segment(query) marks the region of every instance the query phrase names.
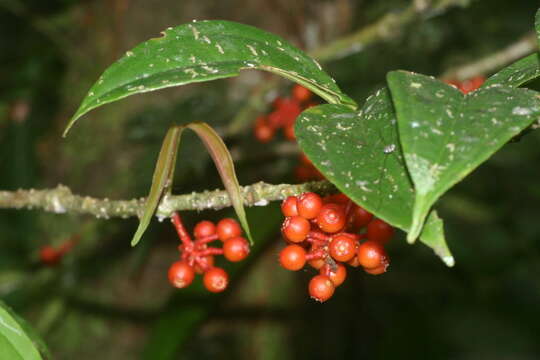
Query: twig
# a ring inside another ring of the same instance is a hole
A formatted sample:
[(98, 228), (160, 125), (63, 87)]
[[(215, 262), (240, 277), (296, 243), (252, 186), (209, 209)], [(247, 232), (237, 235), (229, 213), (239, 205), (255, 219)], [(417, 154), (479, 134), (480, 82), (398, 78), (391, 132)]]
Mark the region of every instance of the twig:
[[(59, 184), (56, 188), (37, 190), (0, 191), (0, 208), (25, 209), (38, 209), (59, 214), (64, 213), (90, 214), (100, 218), (141, 216), (144, 208), (145, 199), (119, 200), (100, 199), (82, 196), (73, 194), (69, 188)], [(274, 185), (261, 182), (242, 187), (244, 206), (266, 206), (270, 201), (282, 200), (288, 196), (301, 194), (310, 190), (322, 194), (329, 194), (337, 192), (334, 186), (326, 181), (319, 181), (295, 185), (289, 184), (280, 184)], [(156, 213), (157, 218), (169, 217), (174, 211), (191, 210), (220, 209), (231, 206), (230, 198), (225, 190), (215, 190), (183, 195), (164, 196)]]
[(442, 79), (450, 79), (462, 81), (478, 75), (484, 75), (489, 74), (533, 52), (538, 50), (536, 34), (531, 32), (524, 36), (516, 42), (499, 51), (484, 57), (472, 63), (452, 68), (444, 72), (441, 76)]

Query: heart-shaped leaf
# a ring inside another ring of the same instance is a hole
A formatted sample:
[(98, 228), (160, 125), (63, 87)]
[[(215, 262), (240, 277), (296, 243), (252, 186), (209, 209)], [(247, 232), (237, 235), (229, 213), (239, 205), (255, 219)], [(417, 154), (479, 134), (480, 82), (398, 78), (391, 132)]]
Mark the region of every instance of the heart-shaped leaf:
[[(360, 112), (353, 112), (343, 105), (322, 105), (305, 110), (296, 121), (295, 132), (300, 147), (314, 164), (333, 184), (355, 202), (385, 221), (405, 231), (410, 229), (414, 199), (414, 189), (406, 168), (397, 133), (397, 125), (393, 106), (387, 89), (381, 89), (374, 95), (369, 97)], [(446, 247), (441, 221), (430, 223), (426, 244), (433, 247), (448, 265), (453, 264), (447, 259), (453, 259), (450, 253), (438, 250)], [(420, 238), (424, 241), (424, 233)]]
[(399, 134), (405, 160), (415, 188), (415, 198), (412, 223), (407, 240), (412, 243), (418, 237), (430, 208), (439, 197), (497, 151), (507, 142), (540, 117), (540, 101), (539, 94), (531, 90), (495, 85), (464, 95), (457, 89), (431, 77), (402, 71), (389, 72), (387, 77), (398, 121)]
[(200, 21), (167, 29), (160, 38), (152, 39), (137, 46), (108, 68), (90, 90), (65, 130), (64, 136), (79, 117), (92, 109), (134, 94), (152, 91), (169, 87), (236, 76), (243, 69), (256, 69), (268, 71), (280, 75), (303, 85), (331, 103), (340, 103), (355, 107), (354, 101), (340, 91), (332, 78), (325, 73), (316, 61), (278, 36), (247, 25), (226, 21)]
[(540, 54), (537, 52), (523, 58), (504, 68), (486, 80), (483, 87), (488, 87), (497, 84), (518, 87), (540, 77)]
[(3, 302), (0, 302), (0, 359), (21, 360), (41, 360), (42, 358), (35, 345), (19, 323), (16, 316), (12, 312)]

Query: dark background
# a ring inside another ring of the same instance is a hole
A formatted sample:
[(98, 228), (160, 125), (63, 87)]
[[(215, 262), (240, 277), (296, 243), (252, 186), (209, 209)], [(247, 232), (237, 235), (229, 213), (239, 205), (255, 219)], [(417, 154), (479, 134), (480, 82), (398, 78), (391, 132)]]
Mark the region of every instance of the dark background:
[[(539, 132), (533, 132), (506, 147), (446, 195), (437, 206), (446, 221), (447, 237), (458, 264), (449, 269), (423, 245), (408, 246), (400, 233), (388, 247), (393, 261), (388, 274), (371, 276), (353, 270), (331, 300), (322, 305), (307, 298), (307, 284), (313, 270), (291, 273), (277, 265), (277, 254), (283, 243), (278, 232), (282, 219), (277, 205), (247, 209), (258, 244), (247, 262), (226, 268), (235, 276), (229, 290), (220, 296), (207, 293), (198, 280), (188, 290), (172, 290), (166, 279), (167, 268), (177, 257), (175, 236), (170, 224), (154, 222), (137, 248), (128, 246), (137, 220), (105, 219), (30, 211), (0, 210), (0, 297), (30, 322), (44, 338), (56, 359), (351, 359), (536, 359), (540, 357), (540, 162)], [(226, 19), (250, 24), (280, 35), (306, 50), (322, 45), (406, 7), (411, 2), (402, 0), (371, 1), (297, 1), (227, 0), (223, 1), (125, 0), (74, 0), (24, 1), (0, 0), (0, 190), (67, 185), (77, 194), (123, 199), (145, 196), (167, 122), (180, 116), (206, 121), (223, 130), (245, 104), (253, 90), (270, 75), (247, 71), (236, 79), (193, 85), (132, 97), (88, 114), (65, 140), (60, 133), (93, 82), (106, 67), (130, 48), (167, 28), (197, 19)], [(451, 67), (463, 65), (502, 49), (532, 29), (538, 1), (479, 0), (408, 26), (358, 53), (323, 65), (343, 89), (360, 103), (373, 90), (383, 85), (386, 72), (400, 68), (437, 76)], [(240, 182), (295, 182), (294, 169), (298, 162), (295, 151), (281, 151), (285, 142), (279, 135), (269, 146), (254, 141), (250, 124), (243, 124), (237, 135), (225, 139), (236, 156)], [(183, 137), (174, 191), (178, 194), (221, 187), (218, 175), (199, 141), (190, 134)], [(57, 245), (76, 235), (80, 239), (74, 250), (55, 268), (42, 267), (37, 260), (38, 248), (47, 244)], [(230, 209), (218, 212), (184, 213), (189, 227), (202, 218), (215, 219), (232, 215)], [(284, 80), (274, 90), (285, 95), (292, 85)]]

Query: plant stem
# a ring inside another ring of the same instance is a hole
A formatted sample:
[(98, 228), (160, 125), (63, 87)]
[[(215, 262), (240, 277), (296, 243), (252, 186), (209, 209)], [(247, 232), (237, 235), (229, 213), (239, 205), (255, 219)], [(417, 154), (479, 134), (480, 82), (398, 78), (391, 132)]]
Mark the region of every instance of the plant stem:
[[(145, 199), (115, 200), (93, 198), (73, 194), (68, 187), (60, 185), (55, 188), (38, 190), (34, 189), (11, 191), (0, 191), (0, 208), (10, 209), (38, 209), (59, 214), (65, 213), (76, 214), (89, 214), (101, 218), (120, 217), (124, 218), (141, 215), (144, 209)], [(337, 193), (337, 189), (327, 181), (320, 181), (301, 184), (279, 184), (275, 185), (262, 182), (242, 187), (241, 188), (245, 206), (265, 206), (271, 201), (284, 200), (287, 196), (296, 195), (310, 191), (325, 194)], [(161, 201), (156, 212), (157, 218), (166, 218), (171, 216), (175, 211), (192, 210), (220, 209), (231, 206), (230, 198), (225, 190), (215, 190), (181, 195), (166, 195)]]

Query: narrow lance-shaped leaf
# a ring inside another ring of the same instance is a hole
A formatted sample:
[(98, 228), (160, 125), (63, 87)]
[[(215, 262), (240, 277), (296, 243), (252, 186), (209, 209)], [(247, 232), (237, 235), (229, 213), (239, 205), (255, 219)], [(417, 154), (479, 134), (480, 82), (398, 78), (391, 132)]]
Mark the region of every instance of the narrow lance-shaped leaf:
[(151, 188), (145, 204), (144, 210), (137, 229), (131, 242), (131, 246), (135, 246), (140, 240), (151, 220), (165, 191), (172, 186), (172, 181), (176, 162), (176, 158), (181, 135), (184, 128), (180, 126), (174, 126), (169, 129), (166, 135), (161, 148), (153, 175)]
[(10, 310), (3, 302), (0, 302), (0, 359), (21, 360), (41, 360), (42, 358), (35, 345), (27, 335), (24, 330)]
[(92, 109), (134, 94), (148, 92), (169, 87), (236, 76), (243, 69), (256, 69), (268, 71), (288, 78), (308, 88), (330, 103), (341, 103), (355, 108), (355, 102), (343, 93), (337, 86), (332, 78), (325, 73), (316, 61), (278, 36), (247, 25), (226, 21), (199, 21), (168, 29), (162, 33), (162, 37), (146, 41), (130, 51), (106, 70), (90, 90), (65, 130), (64, 136), (77, 119)]
[[(414, 201), (414, 189), (406, 168), (398, 137), (396, 119), (388, 89), (381, 89), (374, 95), (369, 97), (360, 112), (354, 112), (342, 105), (322, 105), (305, 110), (296, 121), (295, 132), (301, 149), (328, 180), (355, 202), (385, 221), (405, 231), (409, 231)], [(436, 244), (431, 239), (438, 237), (437, 247), (444, 242), (444, 234), (440, 225), (432, 229), (430, 224), (426, 245)], [(449, 266), (451, 254), (436, 251)]]
[(521, 86), (540, 77), (540, 57), (539, 53), (534, 53), (521, 59), (504, 68), (486, 80), (483, 87), (487, 87), (498, 84), (516, 87)]
[(211, 156), (217, 169), (237, 215), (252, 245), (253, 241), (243, 204), (243, 198), (240, 186), (236, 176), (233, 160), (225, 144), (218, 134), (207, 123), (191, 123), (186, 126), (196, 132), (203, 142)]
[(418, 237), (430, 208), (439, 197), (497, 151), (507, 142), (540, 117), (540, 99), (538, 93), (530, 90), (497, 85), (479, 89), (465, 96), (455, 88), (433, 78), (422, 75), (401, 71), (390, 72), (387, 77), (398, 121), (400, 139), (407, 167), (415, 187), (415, 198), (412, 223), (407, 240), (412, 243)]

